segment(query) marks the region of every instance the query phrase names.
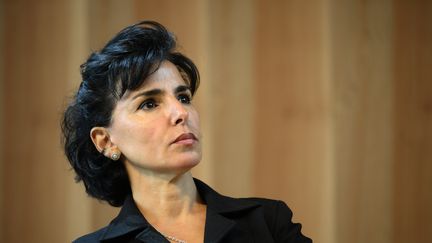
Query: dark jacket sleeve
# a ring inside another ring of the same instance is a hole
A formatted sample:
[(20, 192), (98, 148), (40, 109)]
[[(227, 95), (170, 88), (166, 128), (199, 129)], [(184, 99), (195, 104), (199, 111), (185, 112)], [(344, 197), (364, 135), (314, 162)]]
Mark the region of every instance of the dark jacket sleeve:
[(276, 201), (276, 205), (274, 211), (273, 234), (276, 242), (285, 243), (310, 243), (313, 241), (301, 233), (301, 224), (292, 222), (292, 216), (293, 216), (292, 212), (288, 207), (283, 201)]

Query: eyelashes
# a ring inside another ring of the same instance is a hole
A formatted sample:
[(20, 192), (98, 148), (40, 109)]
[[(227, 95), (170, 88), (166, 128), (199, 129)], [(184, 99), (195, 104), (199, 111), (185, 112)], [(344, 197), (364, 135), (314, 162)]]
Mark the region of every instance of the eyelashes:
[[(144, 110), (148, 111), (152, 110), (156, 108), (160, 105), (160, 101), (159, 101), (155, 98), (148, 98), (139, 104), (138, 109), (139, 110)], [(192, 98), (191, 94), (183, 93), (178, 95), (177, 94), (177, 99), (180, 103), (188, 105), (191, 104)]]
[(156, 102), (156, 100), (152, 98), (151, 98), (144, 100), (138, 107), (138, 109), (143, 110), (150, 110), (155, 108), (159, 105)]
[(186, 104), (190, 104), (191, 102), (192, 97), (190, 95), (186, 94), (180, 94), (180, 96), (179, 94), (177, 98), (181, 103)]

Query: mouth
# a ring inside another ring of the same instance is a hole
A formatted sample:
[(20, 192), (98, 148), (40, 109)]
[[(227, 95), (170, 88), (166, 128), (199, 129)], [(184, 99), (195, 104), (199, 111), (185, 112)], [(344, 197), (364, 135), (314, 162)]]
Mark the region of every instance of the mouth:
[(173, 144), (178, 144), (191, 145), (198, 141), (198, 140), (194, 134), (192, 133), (183, 133), (175, 139), (172, 143)]

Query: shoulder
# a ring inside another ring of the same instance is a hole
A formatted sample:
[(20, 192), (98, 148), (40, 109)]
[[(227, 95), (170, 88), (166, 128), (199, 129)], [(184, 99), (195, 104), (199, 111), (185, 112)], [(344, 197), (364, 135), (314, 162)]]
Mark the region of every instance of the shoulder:
[[(283, 201), (263, 198), (233, 198), (219, 194), (207, 185), (196, 178), (195, 182), (199, 193), (206, 203), (208, 209), (220, 216), (227, 218), (238, 223), (238, 227), (242, 227), (243, 232), (248, 230), (254, 234), (266, 234), (264, 231), (270, 234), (272, 239), (276, 242), (309, 243), (310, 239), (304, 236), (301, 232), (301, 224), (292, 222), (292, 218), (293, 214), (291, 210)], [(211, 220), (207, 219), (206, 223)], [(259, 241), (262, 242), (270, 242), (268, 241)]]
[(245, 201), (250, 201), (260, 205), (264, 219), (274, 239), (278, 242), (301, 242), (308, 243), (312, 242), (309, 238), (303, 235), (301, 231), (302, 227), (300, 223), (296, 223), (292, 221), (293, 213), (286, 203), (280, 200), (276, 200), (263, 198), (241, 198), (238, 200)]
[(264, 208), (269, 210), (274, 208), (280, 205), (287, 205), (282, 201), (273, 199), (254, 197), (250, 197), (246, 198), (238, 198), (238, 200), (244, 201), (248, 201), (253, 202), (259, 205), (264, 207)]
[(99, 242), (101, 237), (105, 232), (107, 229), (107, 227), (104, 227), (96, 231), (82, 236), (73, 241), (72, 243), (95, 243)]
[(260, 198), (255, 197), (251, 198), (239, 198), (238, 201), (241, 202), (250, 202), (254, 203), (260, 207), (261, 207), (262, 211), (267, 222), (271, 228), (273, 228), (277, 222), (278, 220), (282, 220), (291, 221), (292, 217), (292, 213), (291, 209), (287, 206), (285, 202), (278, 200), (264, 198)]

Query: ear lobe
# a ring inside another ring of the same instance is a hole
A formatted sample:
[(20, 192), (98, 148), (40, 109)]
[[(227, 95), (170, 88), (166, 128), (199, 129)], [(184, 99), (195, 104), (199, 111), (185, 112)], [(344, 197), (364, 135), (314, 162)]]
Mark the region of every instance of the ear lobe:
[(112, 143), (111, 143), (108, 131), (103, 127), (93, 127), (90, 132), (90, 136), (94, 145), (95, 145), (96, 149), (101, 153), (108, 149), (112, 146)]

